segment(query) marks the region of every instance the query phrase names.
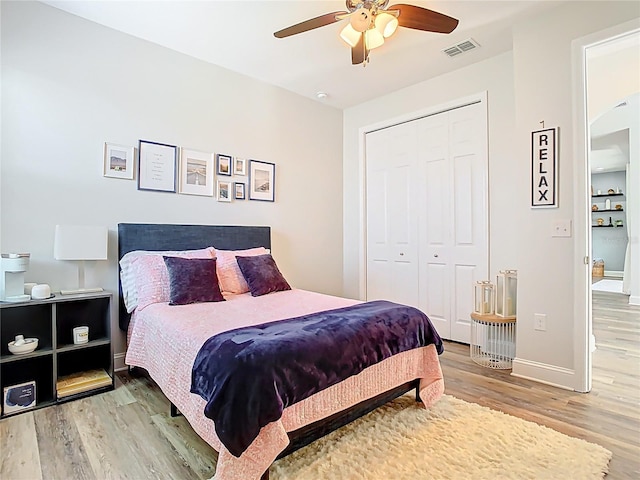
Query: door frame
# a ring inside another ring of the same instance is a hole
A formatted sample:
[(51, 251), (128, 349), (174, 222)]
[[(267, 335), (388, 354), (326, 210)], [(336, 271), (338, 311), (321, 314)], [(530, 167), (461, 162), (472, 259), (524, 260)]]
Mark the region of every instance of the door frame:
[(590, 187), (589, 150), (590, 128), (587, 113), (586, 55), (588, 48), (606, 43), (638, 30), (638, 20), (632, 20), (574, 40), (572, 44), (573, 84), (573, 128), (574, 150), (574, 220), (575, 224), (574, 249), (575, 253), (574, 268), (574, 354), (575, 390), (579, 392), (589, 392), (592, 387), (592, 351), (595, 347), (592, 332), (591, 247), (590, 215), (591, 211)]
[[(367, 268), (366, 264), (367, 256), (367, 219), (366, 158), (366, 135), (371, 132), (430, 116), (477, 103), (484, 103), (486, 111), (488, 111), (487, 98), (487, 90), (433, 106), (428, 107), (367, 125), (359, 128), (358, 137), (358, 159), (360, 207), (359, 241), (360, 245), (359, 274), (358, 298), (367, 299), (366, 282)], [(488, 270), (490, 273), (490, 259), (489, 250), (490, 242), (489, 225), (488, 227), (487, 253)], [(487, 122), (487, 135), (488, 133), (488, 120)]]

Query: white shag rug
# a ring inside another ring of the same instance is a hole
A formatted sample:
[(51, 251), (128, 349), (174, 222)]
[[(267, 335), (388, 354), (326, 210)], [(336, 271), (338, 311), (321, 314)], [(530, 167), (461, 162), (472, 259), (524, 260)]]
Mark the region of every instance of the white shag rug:
[(592, 285), (592, 290), (608, 292), (617, 293), (623, 293), (622, 288), (623, 282), (621, 280), (602, 279)]
[(612, 453), (601, 446), (565, 435), (543, 426), (445, 395), (431, 409), (425, 409), (407, 394), (296, 452), (274, 463), (270, 470), (270, 480), (388, 480), (529, 479), (602, 479), (608, 468)]

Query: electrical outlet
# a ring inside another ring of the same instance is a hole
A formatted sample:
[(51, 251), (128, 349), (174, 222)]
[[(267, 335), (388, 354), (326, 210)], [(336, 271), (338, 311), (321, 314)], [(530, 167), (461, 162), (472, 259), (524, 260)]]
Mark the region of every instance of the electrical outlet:
[(571, 220), (558, 220), (554, 222), (552, 237), (571, 237)]
[(546, 331), (546, 314), (536, 314), (538, 313), (534, 314), (534, 329), (540, 331)]

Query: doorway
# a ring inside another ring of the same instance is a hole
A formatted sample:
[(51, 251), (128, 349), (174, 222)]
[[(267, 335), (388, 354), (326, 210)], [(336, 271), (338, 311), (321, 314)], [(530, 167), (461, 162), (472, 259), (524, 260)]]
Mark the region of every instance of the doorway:
[[(622, 109), (629, 105), (627, 98), (639, 93), (640, 32), (636, 22), (629, 22), (574, 41), (575, 77), (576, 166), (577, 180), (575, 195), (576, 217), (576, 252), (584, 252), (584, 262), (577, 260), (575, 266), (576, 277), (575, 298), (576, 323), (575, 358), (576, 371), (582, 380), (579, 391), (590, 391), (592, 379), (592, 353), (596, 347), (592, 320), (593, 314), (592, 281), (595, 229), (599, 217), (608, 229), (626, 229), (628, 238), (634, 238), (640, 228), (640, 213), (636, 210), (640, 202), (640, 192), (627, 186), (640, 184), (640, 139), (637, 126), (617, 126), (612, 130), (618, 137), (628, 135), (628, 141), (621, 143), (628, 146), (628, 152), (622, 152), (628, 159), (628, 165), (625, 169), (625, 186), (612, 186), (596, 185), (591, 178), (591, 151), (593, 146), (598, 146), (598, 141), (592, 141), (591, 131), (594, 120), (615, 108)], [(630, 294), (628, 302), (640, 304), (640, 263), (638, 245), (621, 240), (617, 243), (626, 243), (631, 250), (631, 255), (625, 254), (624, 265), (619, 265), (612, 273), (617, 274), (626, 272), (626, 288)], [(594, 203), (601, 210), (615, 210), (617, 204), (624, 210), (626, 206), (617, 201), (624, 195), (627, 206), (636, 207), (635, 211), (627, 209), (621, 226), (616, 225), (613, 211), (609, 223), (609, 215), (593, 214)], [(605, 201), (611, 190), (613, 194), (609, 201), (600, 205), (593, 200)], [(632, 56), (621, 61), (625, 53)], [(613, 68), (620, 69), (616, 74)]]

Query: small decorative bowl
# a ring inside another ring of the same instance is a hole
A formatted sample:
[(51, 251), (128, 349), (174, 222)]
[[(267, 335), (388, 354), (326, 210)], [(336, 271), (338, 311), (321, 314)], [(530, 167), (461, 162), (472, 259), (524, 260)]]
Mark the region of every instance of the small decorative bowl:
[(8, 342), (8, 348), (11, 353), (17, 355), (31, 353), (37, 348), (38, 344), (38, 338), (24, 338), (24, 344), (16, 346), (14, 341)]
[(592, 207), (592, 211), (598, 211), (599, 209), (599, 208), (595, 203)]
[(616, 192), (612, 189), (608, 189), (608, 194), (613, 194)]
[(622, 208), (623, 208), (621, 204), (616, 204), (615, 206), (615, 210), (622, 210)]
[(598, 218), (597, 220), (597, 224), (599, 225), (603, 225), (604, 223), (604, 219), (602, 218)]

